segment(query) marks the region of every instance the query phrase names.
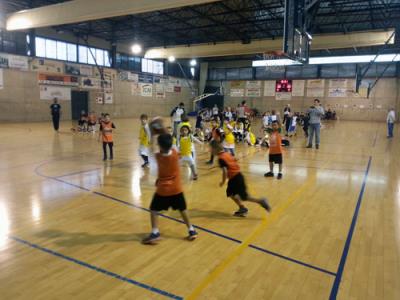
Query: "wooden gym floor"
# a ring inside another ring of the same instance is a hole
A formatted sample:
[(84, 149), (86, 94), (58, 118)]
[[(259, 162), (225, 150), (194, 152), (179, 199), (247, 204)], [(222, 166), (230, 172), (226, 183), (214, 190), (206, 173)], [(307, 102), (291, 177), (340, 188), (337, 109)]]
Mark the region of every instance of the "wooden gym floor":
[(284, 177), (282, 181), (265, 178), (267, 151), (239, 145), (237, 153), (250, 190), (254, 195), (267, 195), (274, 209), (269, 216), (259, 207), (248, 203), (250, 213), (246, 219), (231, 216), (236, 207), (225, 196), (225, 189), (217, 187), (222, 173), (217, 167), (205, 166), (207, 147), (198, 149), (199, 181), (190, 182), (188, 169), (183, 169), (185, 192), (192, 221), (198, 228), (200, 238), (193, 242), (185, 241), (186, 229), (175, 212), (166, 212), (160, 223), (163, 240), (156, 246), (145, 246), (139, 242), (150, 230), (148, 207), (154, 190), (154, 173), (141, 170), (137, 152), (138, 120), (116, 120), (115, 161), (101, 162), (101, 147), (91, 135), (71, 134), (69, 122), (62, 123), (60, 135), (53, 133), (50, 123), (22, 124), (2, 124), (0, 142), (0, 299), (293, 299), (334, 299), (337, 294), (337, 299), (400, 299), (400, 154), (399, 134), (392, 140), (386, 140), (385, 123), (351, 122), (340, 121), (324, 125), (320, 150), (304, 149), (305, 141), (302, 134), (293, 139), (293, 145), (284, 153)]

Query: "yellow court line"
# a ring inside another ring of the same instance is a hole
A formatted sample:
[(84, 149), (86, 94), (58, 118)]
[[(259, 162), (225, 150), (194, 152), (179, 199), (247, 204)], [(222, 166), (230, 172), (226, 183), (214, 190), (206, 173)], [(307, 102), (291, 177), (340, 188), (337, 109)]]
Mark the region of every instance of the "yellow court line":
[[(184, 298), (188, 300), (193, 300), (198, 298), (203, 290), (219, 277), (219, 275), (223, 273), (228, 266), (233, 263), (260, 234), (264, 232), (265, 229), (275, 221), (280, 218), (283, 214), (290, 206), (309, 186), (313, 184), (316, 178), (316, 171), (303, 185), (292, 194), (289, 197), (286, 201), (275, 210), (271, 214), (269, 218), (264, 215), (262, 222), (257, 226), (247, 238), (210, 272), (208, 276), (204, 278), (196, 288), (192, 292), (189, 296)], [(325, 168), (333, 159), (333, 157), (324, 164), (323, 164), (321, 168)]]

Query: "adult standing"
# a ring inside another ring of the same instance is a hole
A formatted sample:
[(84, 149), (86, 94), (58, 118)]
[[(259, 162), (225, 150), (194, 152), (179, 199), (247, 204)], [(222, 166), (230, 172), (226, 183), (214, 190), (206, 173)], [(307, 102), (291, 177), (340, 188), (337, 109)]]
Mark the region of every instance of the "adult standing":
[(289, 116), (291, 112), (290, 104), (287, 104), (284, 109), (283, 114), (284, 112), (284, 116), (283, 123), (286, 123), (286, 120)]
[(181, 102), (180, 104), (173, 109), (170, 115), (172, 117), (173, 125), (173, 132), (174, 136), (177, 136), (177, 129), (179, 125), (182, 121), (182, 115), (184, 115), (185, 114), (184, 103)]
[(237, 112), (238, 122), (241, 123), (245, 124), (246, 120), (246, 101), (242, 101), (241, 105), (237, 108)]
[(393, 108), (391, 108), (388, 110), (387, 121), (387, 128), (388, 132), (387, 137), (389, 138), (393, 138), (394, 122), (395, 124), (396, 119), (395, 112)]
[(312, 148), (314, 135), (315, 135), (315, 143), (316, 149), (319, 149), (320, 141), (320, 135), (321, 119), (324, 115), (324, 110), (321, 105), (319, 99), (315, 99), (314, 101), (314, 105), (309, 108), (307, 112), (309, 116), (309, 133), (308, 144), (307, 148)]
[(58, 104), (58, 99), (56, 98), (53, 99), (53, 103), (50, 107), (52, 118), (54, 130), (58, 132), (59, 128), (59, 124), (61, 113), (61, 106), (62, 105)]

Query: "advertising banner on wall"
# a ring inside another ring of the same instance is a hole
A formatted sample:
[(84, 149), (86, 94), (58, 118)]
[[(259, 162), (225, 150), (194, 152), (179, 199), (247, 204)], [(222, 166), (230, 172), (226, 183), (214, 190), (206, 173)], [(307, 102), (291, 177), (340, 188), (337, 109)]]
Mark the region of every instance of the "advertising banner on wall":
[(0, 68), (0, 89), (3, 89), (4, 87), (4, 79), (3, 79), (4, 77), (3, 73), (3, 69)]
[(260, 97), (261, 95), (261, 89), (259, 88), (246, 88), (246, 96), (249, 97)]
[(292, 96), (295, 97), (303, 97), (304, 95), (305, 84), (305, 80), (293, 80), (292, 83)]
[(127, 71), (120, 71), (118, 75), (119, 79), (122, 81), (127, 81), (138, 82), (139, 80), (139, 76), (138, 74)]
[(245, 87), (245, 82), (243, 81), (231, 81), (230, 83), (230, 87), (236, 89), (244, 89)]
[(56, 98), (59, 100), (71, 100), (71, 88), (67, 87), (57, 86), (53, 86), (41, 85), (40, 88), (40, 99), (43, 100), (54, 100), (52, 99)]
[(325, 80), (323, 79), (314, 79), (310, 80), (307, 80), (307, 96), (310, 97), (322, 97), (324, 96)]
[[(81, 77), (81, 80), (80, 85), (82, 88), (91, 89), (101, 89), (103, 88), (107, 90), (112, 90), (113, 88), (113, 84), (112, 80), (106, 80), (102, 81), (101, 79), (92, 77)], [(103, 87), (102, 85), (103, 83)]]
[(158, 84), (160, 83), (156, 84), (155, 83), (156, 97), (157, 98), (165, 98), (165, 88), (164, 84)]
[(249, 89), (260, 89), (261, 87), (261, 81), (246, 81), (246, 88)]
[[(100, 71), (101, 70), (103, 73), (104, 79), (109, 81), (112, 80), (116, 79), (117, 74), (116, 71), (116, 70), (108, 68), (100, 68), (100, 70), (99, 69), (98, 67), (94, 67), (92, 68), (93, 72), (93, 75), (87, 76), (89, 77), (93, 76), (94, 77), (101, 78), (101, 74)], [(85, 74), (80, 74), (83, 75)]]
[(291, 100), (292, 98), (292, 93), (290, 92), (276, 92), (275, 99), (278, 100)]
[(53, 85), (75, 86), (79, 85), (78, 77), (74, 76), (66, 75), (52, 75), (48, 74), (38, 73), (38, 81), (40, 84)]
[(153, 81), (153, 75), (143, 74), (139, 74), (138, 79), (139, 82), (142, 83), (151, 83), (152, 85)]
[(275, 96), (275, 91), (276, 81), (274, 80), (264, 81), (264, 96)]
[[(31, 70), (34, 71), (40, 72), (55, 73), (60, 73), (58, 74), (64, 73), (64, 64), (60, 62), (50, 60), (40, 59), (34, 59), (31, 63)], [(69, 74), (75, 75), (79, 75), (80, 74), (75, 74), (66, 72)]]
[(331, 79), (330, 81), (329, 79), (329, 84), (328, 97), (342, 97), (342, 98), (347, 96), (347, 79)]
[(8, 64), (9, 62), (9, 68), (13, 68), (22, 70), (27, 71), (29, 70), (29, 67), (28, 58), (23, 56), (9, 55), (9, 59)]
[(230, 97), (244, 97), (244, 89), (231, 88), (230, 91)]
[(140, 91), (140, 95), (144, 97), (152, 97), (153, 95), (153, 84), (145, 83), (139, 83)]
[(131, 88), (131, 94), (134, 96), (139, 96), (140, 94), (140, 88), (139, 83), (132, 83)]
[(113, 102), (113, 93), (104, 93), (104, 104), (112, 104)]

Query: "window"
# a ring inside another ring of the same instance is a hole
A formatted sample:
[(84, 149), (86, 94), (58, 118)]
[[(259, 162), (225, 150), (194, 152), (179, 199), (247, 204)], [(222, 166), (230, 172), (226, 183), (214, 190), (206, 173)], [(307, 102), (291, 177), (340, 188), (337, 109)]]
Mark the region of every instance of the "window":
[(95, 53), (96, 53), (96, 61), (98, 65), (102, 65), (103, 66), (105, 65), (104, 60), (104, 53), (105, 51), (98, 49), (97, 49)]
[(46, 49), (46, 53), (45, 57), (53, 59), (56, 59), (57, 57), (57, 45), (56, 41), (48, 39), (46, 39), (45, 43)]
[(77, 60), (77, 56), (76, 45), (74, 44), (43, 38), (37, 37), (35, 38), (36, 56), (39, 57), (62, 60), (76, 62)]
[(83, 63), (87, 64), (88, 62), (88, 51), (87, 47), (83, 46), (80, 45), (79, 48), (79, 63)]
[(77, 62), (77, 46), (74, 44), (67, 44), (67, 59), (68, 61)]
[(57, 41), (57, 59), (62, 60), (67, 60), (67, 45), (66, 43)]
[(164, 73), (164, 63), (162, 62), (155, 61), (148, 59), (142, 59), (142, 72), (145, 72), (150, 73), (163, 75)]
[(36, 56), (41, 57), (46, 57), (46, 50), (45, 39), (41, 38), (36, 38)]
[(195, 69), (196, 68), (192, 67), (190, 69), (191, 74), (194, 79), (195, 76)]

